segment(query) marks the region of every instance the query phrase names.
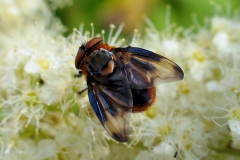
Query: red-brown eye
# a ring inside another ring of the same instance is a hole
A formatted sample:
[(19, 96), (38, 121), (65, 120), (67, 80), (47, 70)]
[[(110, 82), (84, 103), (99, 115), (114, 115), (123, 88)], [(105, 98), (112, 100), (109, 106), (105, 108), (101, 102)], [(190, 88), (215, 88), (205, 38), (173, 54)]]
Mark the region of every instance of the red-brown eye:
[(85, 51), (80, 47), (77, 53), (77, 55), (75, 59), (75, 65), (76, 69), (80, 69), (80, 65), (85, 55)]
[(92, 39), (88, 42), (87, 43), (85, 46), (86, 49), (90, 49), (94, 47), (98, 44), (103, 43), (102, 41), (104, 40), (101, 38), (94, 38)]

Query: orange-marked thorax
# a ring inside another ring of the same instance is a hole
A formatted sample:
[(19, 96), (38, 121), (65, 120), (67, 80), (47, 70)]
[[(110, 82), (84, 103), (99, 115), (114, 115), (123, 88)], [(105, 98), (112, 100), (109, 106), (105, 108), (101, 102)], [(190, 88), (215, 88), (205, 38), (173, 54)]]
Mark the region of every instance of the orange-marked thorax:
[(110, 51), (114, 48), (115, 48), (114, 46), (110, 46), (107, 44), (100, 44), (98, 45), (91, 50), (91, 53), (87, 53), (89, 54), (85, 56), (83, 60), (82, 64), (80, 68), (81, 69), (83, 74), (85, 77), (86, 80), (89, 75), (90, 74), (87, 68), (87, 63), (89, 58), (94, 51), (100, 49), (100, 48)]

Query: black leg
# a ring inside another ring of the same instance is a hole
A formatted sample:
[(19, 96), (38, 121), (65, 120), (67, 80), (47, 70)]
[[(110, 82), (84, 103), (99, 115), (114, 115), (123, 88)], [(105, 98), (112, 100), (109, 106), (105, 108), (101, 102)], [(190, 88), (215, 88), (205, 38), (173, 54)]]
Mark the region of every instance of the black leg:
[(80, 95), (88, 89), (89, 88), (86, 88), (82, 90), (77, 93), (80, 94)]
[(177, 158), (178, 152), (179, 151), (176, 151), (174, 157), (175, 158)]

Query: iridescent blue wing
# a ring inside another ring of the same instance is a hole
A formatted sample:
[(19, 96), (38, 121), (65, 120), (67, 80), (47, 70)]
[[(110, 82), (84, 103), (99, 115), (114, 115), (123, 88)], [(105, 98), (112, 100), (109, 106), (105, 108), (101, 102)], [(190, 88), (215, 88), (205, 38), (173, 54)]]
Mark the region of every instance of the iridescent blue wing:
[[(90, 78), (87, 80), (88, 88), (88, 94), (90, 103), (93, 109), (99, 120), (105, 129), (111, 137), (120, 142), (125, 142), (128, 140), (129, 130), (129, 120), (132, 109), (133, 103), (132, 98), (132, 94), (130, 89), (125, 75), (122, 70), (124, 68), (116, 68), (114, 72), (110, 75), (104, 79), (99, 80), (96, 78)], [(108, 85), (102, 85), (101, 82), (104, 82)]]
[(122, 48), (114, 48), (113, 51), (114, 53), (119, 55), (124, 63), (125, 64), (126, 72), (127, 77), (129, 82), (130, 88), (135, 89), (143, 89), (150, 88), (157, 85), (164, 83), (182, 80), (184, 76), (184, 74), (182, 70), (177, 64), (166, 58), (160, 55), (150, 51), (140, 48), (132, 47), (128, 46), (130, 47)]

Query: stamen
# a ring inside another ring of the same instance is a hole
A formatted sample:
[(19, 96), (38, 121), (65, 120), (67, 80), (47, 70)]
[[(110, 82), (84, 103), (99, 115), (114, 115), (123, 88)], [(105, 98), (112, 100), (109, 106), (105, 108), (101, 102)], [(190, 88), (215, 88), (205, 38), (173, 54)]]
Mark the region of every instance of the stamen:
[(118, 37), (120, 34), (123, 28), (124, 24), (121, 24), (118, 28), (117, 32), (115, 34), (112, 39), (112, 40), (110, 44), (114, 45), (115, 44), (117, 39), (118, 39)]
[(102, 30), (101, 32), (101, 36), (105, 42), (105, 30)]
[(110, 24), (110, 32), (108, 38), (107, 43), (111, 44), (111, 39), (114, 28), (115, 30), (115, 25), (114, 24)]
[(92, 33), (91, 39), (92, 38), (94, 38), (94, 24), (93, 23), (89, 24), (91, 25)]

